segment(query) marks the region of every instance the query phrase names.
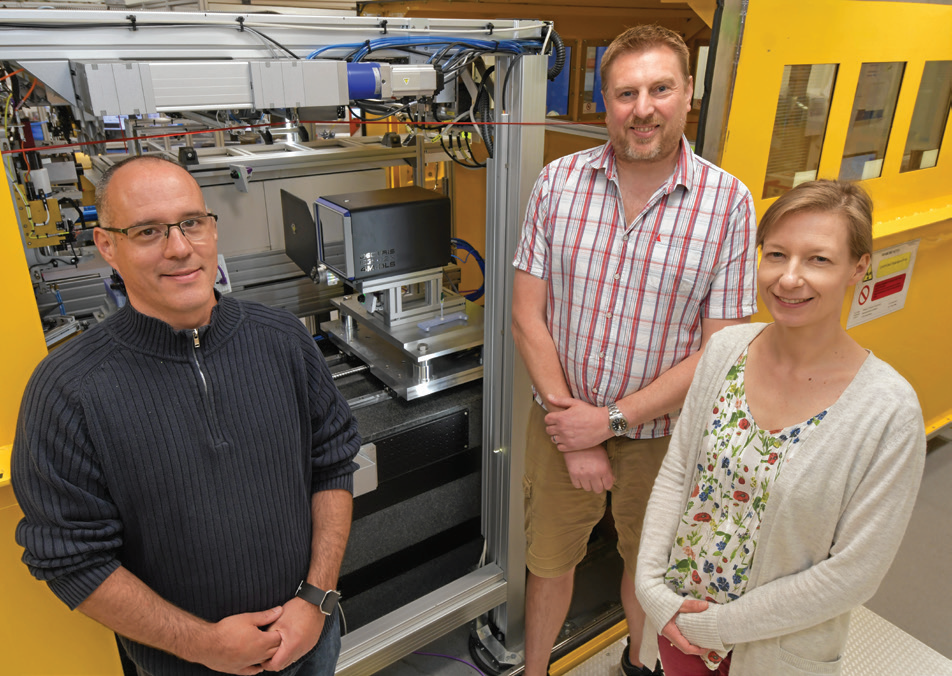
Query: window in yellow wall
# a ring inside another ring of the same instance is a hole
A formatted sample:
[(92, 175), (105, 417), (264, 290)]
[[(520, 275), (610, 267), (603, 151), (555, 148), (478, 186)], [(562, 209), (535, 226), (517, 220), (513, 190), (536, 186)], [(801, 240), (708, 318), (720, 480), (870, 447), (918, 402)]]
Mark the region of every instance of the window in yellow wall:
[(876, 178), (880, 176), (906, 63), (898, 62), (882, 63), (864, 63), (861, 68), (856, 90), (839, 176), (839, 180), (854, 181)]
[(838, 66), (834, 64), (785, 65), (774, 125), (762, 198), (767, 198), (781, 195), (800, 183), (816, 178)]
[(952, 61), (926, 61), (901, 164), (900, 172), (906, 172), (935, 166), (952, 103)]

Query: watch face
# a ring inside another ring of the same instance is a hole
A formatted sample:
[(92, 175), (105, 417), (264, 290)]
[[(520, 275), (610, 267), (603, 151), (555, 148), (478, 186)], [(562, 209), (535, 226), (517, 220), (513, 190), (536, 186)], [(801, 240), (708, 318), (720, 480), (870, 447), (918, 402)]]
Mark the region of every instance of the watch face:
[(337, 606), (340, 596), (339, 592), (333, 591), (327, 591), (323, 600), (319, 607), (322, 612), (326, 615), (331, 615)]

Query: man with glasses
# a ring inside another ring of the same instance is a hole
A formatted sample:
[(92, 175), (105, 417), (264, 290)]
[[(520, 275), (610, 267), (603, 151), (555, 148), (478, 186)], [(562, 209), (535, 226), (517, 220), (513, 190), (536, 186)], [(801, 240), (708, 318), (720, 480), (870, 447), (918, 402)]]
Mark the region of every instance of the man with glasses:
[(105, 173), (96, 192), (101, 225), (93, 234), (102, 257), (122, 275), (129, 301), (126, 307), (48, 356), (35, 370), (23, 398), (14, 444), (12, 473), (15, 493), (25, 515), (16, 531), (26, 565), (64, 602), (115, 631), (141, 676), (259, 673), (266, 670), (297, 676), (332, 675), (340, 647), (336, 584), (351, 521), (354, 458), (360, 443), (355, 422), (310, 334), (290, 313), (220, 295), (213, 289), (217, 271), (217, 217), (207, 210), (199, 185), (181, 165), (147, 155), (122, 161)]

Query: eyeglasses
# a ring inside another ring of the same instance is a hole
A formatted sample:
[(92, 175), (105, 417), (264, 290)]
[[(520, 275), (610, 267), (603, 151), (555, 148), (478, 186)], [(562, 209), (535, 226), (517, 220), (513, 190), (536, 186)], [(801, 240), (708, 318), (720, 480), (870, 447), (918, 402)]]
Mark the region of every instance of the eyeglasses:
[(127, 228), (111, 228), (99, 226), (102, 230), (124, 234), (133, 244), (141, 246), (157, 245), (167, 239), (172, 228), (178, 227), (183, 235), (191, 242), (196, 243), (208, 240), (214, 232), (218, 216), (212, 213), (208, 213), (203, 216), (198, 216), (185, 219), (177, 223), (159, 223), (138, 225)]

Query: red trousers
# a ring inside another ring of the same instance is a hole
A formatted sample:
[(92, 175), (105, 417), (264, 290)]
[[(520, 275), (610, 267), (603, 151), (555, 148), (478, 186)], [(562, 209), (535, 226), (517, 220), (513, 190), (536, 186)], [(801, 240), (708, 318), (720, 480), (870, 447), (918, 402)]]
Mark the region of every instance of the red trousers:
[(674, 647), (664, 636), (659, 635), (658, 639), (661, 661), (665, 676), (728, 676), (730, 667), (731, 655), (727, 655), (719, 665), (716, 671), (711, 671), (700, 656), (683, 654), (677, 647)]

